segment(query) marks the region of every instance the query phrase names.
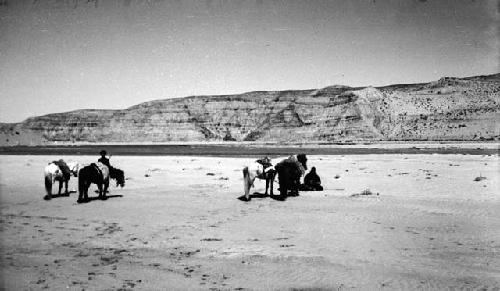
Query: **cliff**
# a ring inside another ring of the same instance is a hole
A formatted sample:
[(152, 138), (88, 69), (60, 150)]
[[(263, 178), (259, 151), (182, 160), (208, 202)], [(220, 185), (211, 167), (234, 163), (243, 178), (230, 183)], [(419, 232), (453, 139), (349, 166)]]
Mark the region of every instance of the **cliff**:
[(403, 84), (380, 87), (353, 88), (344, 86), (333, 86), (315, 90), (261, 91), (235, 95), (213, 96), (194, 96), (182, 98), (158, 100), (139, 104), (123, 110), (80, 110), (29, 118), (23, 122), (12, 124), (0, 124), (0, 143), (4, 145), (26, 144), (31, 145), (59, 142), (128, 142), (249, 141), (276, 142), (302, 142), (321, 141), (332, 142), (355, 141), (488, 140), (500, 140), (500, 74), (464, 78), (454, 78), (446, 77), (434, 82), (408, 85)]

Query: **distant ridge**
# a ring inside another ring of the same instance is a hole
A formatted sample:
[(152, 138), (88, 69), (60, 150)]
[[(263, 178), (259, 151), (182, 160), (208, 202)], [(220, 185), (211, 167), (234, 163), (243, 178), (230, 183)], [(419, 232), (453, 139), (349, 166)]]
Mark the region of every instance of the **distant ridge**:
[(193, 96), (144, 102), (122, 110), (84, 109), (29, 118), (19, 123), (0, 123), (0, 145), (37, 145), (59, 143), (104, 143), (165, 142), (248, 141), (290, 143), (311, 142), (419, 141), (433, 141), (448, 140), (455, 141), (500, 140), (500, 74), (461, 78), (445, 77), (433, 82), (414, 84), (398, 84), (379, 87), (352, 87), (337, 85), (319, 89), (275, 91), (256, 91), (233, 95)]

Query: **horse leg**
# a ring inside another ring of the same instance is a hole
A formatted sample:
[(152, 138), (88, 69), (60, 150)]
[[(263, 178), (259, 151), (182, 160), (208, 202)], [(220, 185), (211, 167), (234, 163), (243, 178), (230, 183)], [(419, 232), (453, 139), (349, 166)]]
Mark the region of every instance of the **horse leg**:
[(274, 173), (271, 171), (266, 174), (266, 184), (265, 195), (268, 195), (268, 190), (268, 188), (270, 193), (269, 195), (271, 196), (273, 196), (273, 191)]
[(77, 201), (77, 203), (84, 203), (88, 201), (88, 195), (87, 190), (88, 192), (88, 187), (87, 183), (83, 181), (79, 181), (79, 195)]
[(106, 194), (108, 190), (109, 184), (109, 180), (108, 180), (104, 182), (103, 195), (102, 199), (104, 200), (107, 199)]
[(291, 188), (291, 184), (293, 183), (293, 178), (290, 172), (290, 168), (285, 167), (279, 174), (280, 195), (280, 200), (286, 200), (287, 196), (288, 196), (288, 192)]
[(59, 186), (58, 195), (61, 195), (61, 190), (63, 185), (63, 181), (61, 180), (59, 180)]
[(83, 201), (83, 190), (81, 189), (79, 189), (79, 193), (77, 201), (77, 203), (82, 203)]
[(53, 197), (51, 197), (52, 189), (52, 183), (53, 185), (52, 177), (49, 175), (48, 174), (45, 178), (45, 180), (46, 196), (44, 198), (45, 200), (49, 200)]
[(280, 198), (281, 200), (285, 200), (287, 198), (287, 194), (288, 188), (287, 190), (287, 185), (283, 184), (280, 183)]
[[(274, 173), (269, 173), (269, 177), (270, 191), (270, 196), (271, 196), (275, 195), (273, 193), (273, 187), (275, 175)], [(267, 182), (266, 183), (267, 185)], [(266, 187), (267, 189), (267, 186)]]
[(300, 179), (300, 177), (299, 175), (296, 179), (294, 185), (293, 183), (293, 188), (292, 192), (295, 196), (299, 196)]
[(281, 172), (279, 175), (279, 183), (280, 199), (285, 200), (287, 195), (287, 191), (288, 185), (287, 181), (287, 177), (283, 177), (286, 175), (283, 175)]
[(97, 186), (98, 186), (99, 196), (97, 196), (101, 199), (103, 199), (103, 185), (102, 183), (98, 183)]
[(79, 177), (78, 180), (78, 196), (77, 203), (82, 203), (84, 200), (85, 190), (86, 184), (83, 178), (81, 177)]
[(65, 195), (69, 196), (68, 186), (69, 180), (65, 180), (64, 182), (65, 186)]
[(270, 189), (270, 193), (271, 193), (270, 195), (272, 196), (272, 182), (270, 176), (270, 174), (267, 174), (266, 177), (266, 182), (265, 193), (264, 193), (267, 197), (268, 193), (268, 189)]
[(89, 182), (87, 182), (84, 187), (84, 196), (83, 198), (84, 202), (88, 202), (89, 201), (88, 194), (88, 190), (90, 186), (91, 183)]

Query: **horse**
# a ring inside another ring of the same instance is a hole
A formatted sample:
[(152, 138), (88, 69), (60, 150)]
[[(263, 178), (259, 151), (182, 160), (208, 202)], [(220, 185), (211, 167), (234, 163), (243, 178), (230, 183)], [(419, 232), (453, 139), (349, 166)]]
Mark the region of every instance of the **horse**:
[(299, 196), (300, 177), (305, 174), (305, 170), (307, 170), (307, 158), (305, 154), (298, 154), (298, 155), (290, 157), (281, 161), (274, 167), (278, 175), (279, 184), (280, 188), (280, 197), (282, 200), (286, 199), (289, 190), (293, 196)]
[(56, 182), (54, 181), (59, 181), (59, 186), (58, 195), (61, 195), (62, 185), (65, 184), (65, 191), (64, 195), (69, 196), (68, 183), (71, 176), (66, 173), (64, 173), (62, 169), (54, 162), (50, 162), (44, 169), (46, 195), (44, 198), (46, 200), (50, 200), (52, 197), (52, 185)]
[(124, 187), (125, 183), (124, 171), (120, 169), (110, 166), (109, 169), (110, 178), (115, 179), (116, 181), (116, 187), (121, 186), (119, 187)]
[(270, 190), (270, 195), (273, 196), (273, 185), (275, 174), (274, 168), (272, 167), (271, 160), (267, 157), (258, 160), (243, 168), (244, 186), (245, 200), (250, 201), (251, 199), (249, 195), (250, 188), (253, 187), (254, 182), (256, 178), (265, 179), (266, 181), (265, 195), (269, 194), (268, 193), (268, 187)]
[(92, 183), (96, 184), (99, 190), (99, 197), (102, 201), (106, 199), (106, 193), (109, 186), (109, 180), (110, 176), (108, 167), (102, 163), (98, 162), (99, 163), (92, 163), (89, 165), (82, 168), (78, 173), (78, 185), (79, 195), (77, 203), (85, 203), (89, 201), (88, 194), (88, 189)]

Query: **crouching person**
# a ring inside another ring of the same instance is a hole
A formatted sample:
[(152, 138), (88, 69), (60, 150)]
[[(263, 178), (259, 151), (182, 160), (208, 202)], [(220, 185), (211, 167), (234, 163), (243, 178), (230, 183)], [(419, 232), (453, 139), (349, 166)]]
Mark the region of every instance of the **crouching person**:
[(312, 167), (310, 171), (304, 178), (304, 184), (300, 184), (300, 190), (303, 191), (323, 191), (323, 187), (321, 185), (321, 180), (317, 173), (316, 172), (316, 168)]

